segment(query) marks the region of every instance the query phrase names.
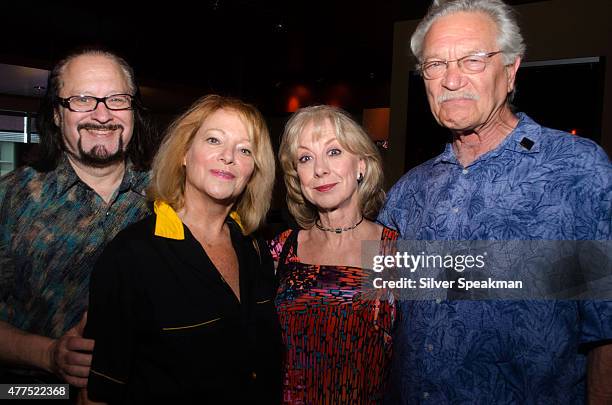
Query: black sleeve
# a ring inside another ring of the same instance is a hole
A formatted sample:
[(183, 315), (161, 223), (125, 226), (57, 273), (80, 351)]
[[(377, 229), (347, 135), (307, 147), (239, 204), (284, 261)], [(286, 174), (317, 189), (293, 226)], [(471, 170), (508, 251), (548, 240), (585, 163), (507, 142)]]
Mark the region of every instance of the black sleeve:
[(138, 256), (137, 252), (132, 252), (129, 245), (117, 238), (106, 247), (95, 266), (91, 276), (88, 318), (84, 335), (95, 340), (92, 364), (88, 382), (88, 395), (91, 400), (109, 402), (123, 402), (126, 394), (126, 386), (129, 382), (130, 371), (132, 363), (136, 323), (135, 308), (138, 297), (134, 273), (138, 267), (133, 258)]
[(282, 397), (282, 388), (284, 347), (282, 341), (282, 336), (274, 301), (278, 287), (278, 281), (274, 269), (274, 262), (266, 243), (261, 238), (253, 239), (259, 250), (259, 262), (257, 262), (254, 303), (256, 318), (256, 339), (255, 344), (257, 356), (256, 361), (256, 377), (254, 403), (280, 404)]
[(274, 260), (271, 254), (267, 243), (262, 237), (258, 235), (254, 235), (254, 244), (256, 248), (258, 256), (261, 274), (265, 277), (272, 278), (273, 280), (273, 290), (272, 295), (274, 298), (278, 284), (276, 278), (276, 272), (274, 266)]

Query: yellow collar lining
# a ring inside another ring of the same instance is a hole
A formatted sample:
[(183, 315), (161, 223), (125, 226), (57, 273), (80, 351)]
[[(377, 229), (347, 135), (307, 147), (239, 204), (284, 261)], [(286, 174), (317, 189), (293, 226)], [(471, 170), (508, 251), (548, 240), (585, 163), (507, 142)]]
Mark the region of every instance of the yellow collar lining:
[(155, 226), (155, 236), (178, 240), (185, 240), (184, 232), (184, 228), (181, 220), (171, 206), (165, 202), (158, 200), (154, 201), (154, 211), (157, 216)]
[[(154, 203), (154, 211), (157, 217), (156, 219), (154, 235), (166, 238), (178, 240), (184, 240), (185, 236), (184, 227), (182, 222), (175, 210), (171, 206), (165, 202), (157, 199)], [(238, 214), (236, 211), (232, 211), (229, 216), (239, 225), (242, 232), (244, 235), (244, 230)]]

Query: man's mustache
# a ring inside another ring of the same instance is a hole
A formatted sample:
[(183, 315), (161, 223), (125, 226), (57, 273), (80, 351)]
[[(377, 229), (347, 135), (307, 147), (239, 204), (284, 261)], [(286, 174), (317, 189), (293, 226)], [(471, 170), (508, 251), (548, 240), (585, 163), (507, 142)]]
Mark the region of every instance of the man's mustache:
[(80, 124), (76, 127), (78, 131), (82, 130), (89, 130), (108, 131), (112, 131), (120, 129), (123, 129), (123, 126), (119, 124), (103, 124), (83, 123), (85, 124)]
[(440, 103), (451, 100), (457, 99), (461, 99), (478, 100), (479, 96), (476, 94), (468, 92), (461, 92), (457, 93), (444, 93), (437, 97), (437, 102)]

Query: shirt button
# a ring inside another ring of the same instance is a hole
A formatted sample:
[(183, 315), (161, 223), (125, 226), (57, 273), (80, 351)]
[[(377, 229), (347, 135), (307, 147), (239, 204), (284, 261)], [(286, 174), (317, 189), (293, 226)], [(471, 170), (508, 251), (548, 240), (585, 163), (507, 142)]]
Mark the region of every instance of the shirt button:
[(255, 372), (254, 371), (251, 373), (251, 377), (254, 381), (257, 377), (257, 376)]
[(107, 211), (106, 214), (106, 216), (109, 216), (110, 215), (110, 211)]
[(442, 300), (438, 298), (438, 299), (435, 300), (436, 303), (439, 304), (443, 301)]
[(453, 208), (452, 209), (453, 214), (454, 213), (458, 213), (459, 211), (459, 209), (455, 207)]
[(423, 392), (423, 398), (426, 399), (429, 397), (429, 393), (427, 392)]
[(433, 346), (432, 344), (429, 344), (425, 345), (425, 347), (426, 351), (431, 352), (433, 351)]
[(469, 172), (468, 169), (463, 169), (462, 172), (464, 175), (468, 173)]

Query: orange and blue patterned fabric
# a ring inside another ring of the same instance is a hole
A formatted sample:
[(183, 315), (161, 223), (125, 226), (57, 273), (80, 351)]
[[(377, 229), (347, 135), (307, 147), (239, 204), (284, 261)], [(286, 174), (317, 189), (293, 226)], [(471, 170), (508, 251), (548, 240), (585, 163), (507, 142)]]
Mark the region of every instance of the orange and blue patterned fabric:
[[(287, 230), (270, 242), (272, 256), (278, 263), (286, 241), (291, 244), (283, 264), (279, 264), (279, 287), (276, 303), (286, 351), (286, 361), (283, 388), (283, 404), (378, 404), (383, 396), (391, 357), (392, 341), (391, 336), (396, 317), (395, 302), (392, 295), (387, 294), (376, 299), (363, 297), (361, 285), (370, 270), (354, 267), (310, 264), (302, 263), (297, 255), (297, 237), (289, 238), (293, 230)], [(395, 240), (399, 234), (388, 228), (384, 228), (381, 241)]]
[(0, 319), (28, 332), (50, 337), (57, 338), (79, 322), (87, 306), (90, 273), (103, 247), (122, 229), (147, 215), (149, 210), (144, 194), (149, 178), (148, 173), (135, 171), (128, 163), (122, 182), (108, 204), (79, 178), (65, 157), (52, 172), (39, 172), (30, 167), (19, 168), (0, 179)]

